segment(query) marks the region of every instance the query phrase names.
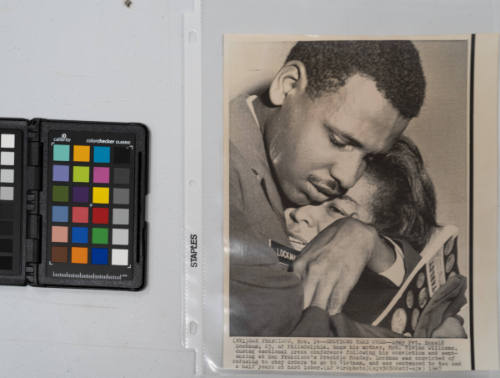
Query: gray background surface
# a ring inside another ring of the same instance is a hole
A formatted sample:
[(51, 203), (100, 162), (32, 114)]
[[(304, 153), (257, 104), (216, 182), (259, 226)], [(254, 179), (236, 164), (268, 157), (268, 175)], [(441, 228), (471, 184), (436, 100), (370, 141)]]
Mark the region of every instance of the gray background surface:
[[(0, 0), (0, 116), (5, 117), (36, 117), (112, 121), (136, 121), (146, 123), (151, 129), (151, 193), (149, 199), (150, 240), (147, 288), (140, 292), (125, 292), (0, 286), (0, 377), (187, 377), (192, 376), (194, 359), (192, 353), (181, 348), (181, 320), (183, 232), (183, 213), (182, 44), (182, 11), (191, 7), (189, 0), (133, 0), (132, 8), (126, 8), (121, 0)], [(204, 13), (208, 29), (204, 31), (204, 73), (209, 73), (204, 82), (204, 117), (206, 156), (204, 232), (207, 236), (204, 251), (210, 273), (207, 289), (215, 298), (205, 315), (208, 357), (218, 364), (218, 347), (222, 334), (222, 197), (222, 59), (221, 32), (256, 33), (400, 34), (488, 32), (500, 32), (500, 3), (495, 0), (431, 0), (332, 1), (266, 0), (238, 1), (206, 0)], [(485, 373), (482, 377), (497, 375)]]

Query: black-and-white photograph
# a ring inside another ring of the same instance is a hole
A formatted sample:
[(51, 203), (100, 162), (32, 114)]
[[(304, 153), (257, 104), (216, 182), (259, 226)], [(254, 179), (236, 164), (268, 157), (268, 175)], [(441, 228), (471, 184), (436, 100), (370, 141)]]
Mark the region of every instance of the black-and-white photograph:
[(229, 336), (392, 338), (470, 338), (469, 259), (470, 116), (471, 38), (356, 40), (316, 40), (257, 38), (231, 36), (225, 42), (226, 139), (228, 143), (227, 204), (229, 251)]

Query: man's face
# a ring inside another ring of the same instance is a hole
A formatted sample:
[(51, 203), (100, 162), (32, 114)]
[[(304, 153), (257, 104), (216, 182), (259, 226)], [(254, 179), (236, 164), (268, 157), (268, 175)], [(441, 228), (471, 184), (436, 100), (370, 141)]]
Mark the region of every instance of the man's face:
[(354, 185), (363, 172), (367, 155), (386, 151), (405, 129), (408, 123), (379, 91), (372, 79), (359, 75), (354, 75), (347, 80), (345, 85), (334, 93), (325, 94), (317, 98), (311, 98), (303, 88), (294, 88), (287, 93), (280, 107), (269, 120), (265, 128), (265, 140), (270, 160), (281, 189), (288, 199), (298, 205), (313, 203), (320, 203), (338, 196)]

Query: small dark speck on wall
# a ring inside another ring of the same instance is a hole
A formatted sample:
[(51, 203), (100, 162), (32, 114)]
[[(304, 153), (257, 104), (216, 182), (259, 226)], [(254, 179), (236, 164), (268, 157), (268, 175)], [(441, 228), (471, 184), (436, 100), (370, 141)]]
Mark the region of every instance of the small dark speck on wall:
[(124, 0), (124, 5), (129, 8), (130, 8), (131, 4), (132, 6), (132, 1), (130, 0)]

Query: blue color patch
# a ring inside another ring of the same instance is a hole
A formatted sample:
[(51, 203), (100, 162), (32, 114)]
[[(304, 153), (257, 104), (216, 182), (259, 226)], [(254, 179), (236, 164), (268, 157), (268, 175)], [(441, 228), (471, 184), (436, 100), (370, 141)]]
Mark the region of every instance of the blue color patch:
[(108, 249), (106, 248), (92, 248), (91, 251), (91, 262), (92, 264), (101, 265), (107, 265), (108, 263)]
[(53, 206), (52, 209), (52, 221), (55, 222), (68, 222), (68, 207), (66, 206)]
[(72, 227), (72, 243), (88, 243), (88, 228), (84, 227)]
[(94, 148), (94, 152), (93, 157), (94, 163), (110, 163), (110, 147), (96, 146)]

